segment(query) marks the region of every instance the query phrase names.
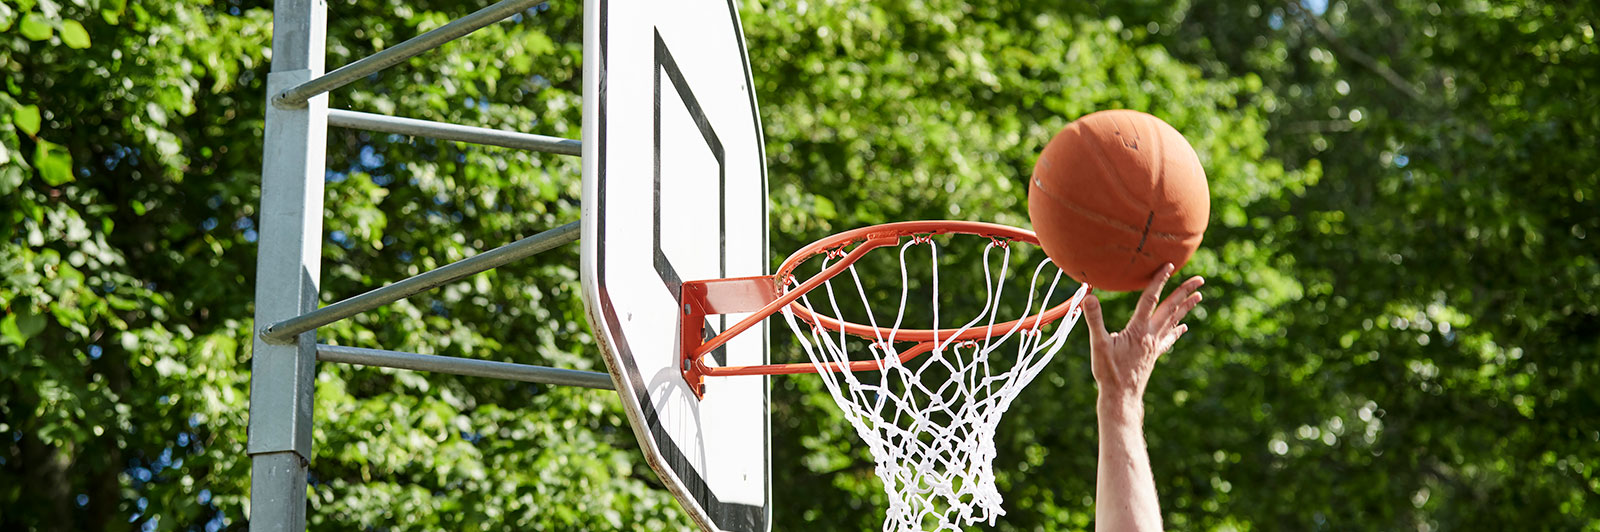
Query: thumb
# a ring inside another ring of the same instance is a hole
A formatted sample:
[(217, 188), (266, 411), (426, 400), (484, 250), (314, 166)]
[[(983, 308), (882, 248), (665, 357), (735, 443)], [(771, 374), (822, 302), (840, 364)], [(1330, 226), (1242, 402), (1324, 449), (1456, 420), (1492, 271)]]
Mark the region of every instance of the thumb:
[(1097, 297), (1092, 294), (1088, 294), (1085, 298), (1081, 305), (1083, 310), (1092, 343), (1098, 344), (1106, 340), (1109, 333), (1107, 331), (1104, 325), (1101, 306)]

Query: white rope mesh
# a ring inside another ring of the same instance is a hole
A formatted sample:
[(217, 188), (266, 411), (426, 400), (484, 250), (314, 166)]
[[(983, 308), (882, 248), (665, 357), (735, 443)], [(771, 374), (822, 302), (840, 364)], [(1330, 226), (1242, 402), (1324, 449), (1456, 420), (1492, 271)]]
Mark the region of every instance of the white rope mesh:
[[(961, 530), (960, 526), (987, 522), (991, 527), (1004, 512), (993, 474), (994, 435), (1001, 417), (1022, 389), (1033, 380), (1061, 347), (1080, 314), (1076, 306), (1047, 334), (1050, 324), (1029, 318), (1003, 331), (995, 325), (1047, 309), (1062, 277), (1060, 269), (1049, 267), (1055, 274), (1045, 289), (1039, 290), (1040, 279), (1051, 262), (1046, 257), (1033, 270), (1024, 311), (1011, 317), (999, 317), (1012, 251), (1005, 241), (991, 240), (983, 253), (986, 306), (953, 334), (936, 339), (933, 350), (902, 363), (898, 357), (910, 344), (896, 338), (905, 317), (911, 288), (906, 267), (907, 254), (915, 246), (928, 245), (932, 275), (931, 322), (926, 328), (939, 328), (938, 245), (929, 237), (918, 237), (900, 246), (900, 296), (892, 327), (880, 326), (854, 264), (847, 269), (876, 338), (869, 340), (807, 324), (786, 307), (783, 314), (838, 405), (870, 449), (890, 502), (883, 530), (888, 531), (931, 530)], [(854, 372), (825, 370), (825, 364), (848, 364), (850, 351), (863, 348), (882, 371)], [(844, 320), (832, 280), (819, 287), (832, 314), (817, 311), (808, 292), (795, 303), (820, 316), (829, 315)], [(964, 342), (948, 339), (976, 328), (986, 328), (983, 338)], [(997, 248), (1003, 249), (998, 275), (991, 275), (990, 254)], [(1080, 288), (1071, 301), (1080, 302), (1087, 288)], [(838, 258), (841, 253), (828, 256), (821, 267)], [(786, 289), (798, 286), (791, 278)]]

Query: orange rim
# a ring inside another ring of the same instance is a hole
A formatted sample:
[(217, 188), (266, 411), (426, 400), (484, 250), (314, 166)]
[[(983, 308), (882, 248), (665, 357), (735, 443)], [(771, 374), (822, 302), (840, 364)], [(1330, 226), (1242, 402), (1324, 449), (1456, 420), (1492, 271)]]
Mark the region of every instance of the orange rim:
[[(869, 245), (874, 248), (883, 246), (885, 239), (905, 237), (929, 237), (942, 234), (965, 234), (987, 237), (1007, 242), (1022, 242), (1039, 246), (1037, 235), (1032, 231), (993, 223), (947, 220), (927, 220), (890, 223), (860, 228), (839, 233), (812, 243), (790, 255), (782, 264), (774, 278), (781, 293), (788, 290), (785, 282), (801, 264), (818, 255), (841, 254), (845, 248), (853, 244)], [(916, 342), (945, 342), (974, 340), (989, 337), (994, 330), (1009, 331), (1020, 323), (1033, 321), (1033, 328), (1057, 321), (1070, 312), (1074, 299), (1070, 299), (1041, 313), (994, 325), (974, 326), (961, 333), (961, 328), (933, 329), (903, 329), (895, 330), (850, 322), (819, 315), (801, 305), (798, 299), (788, 306), (796, 317), (814, 326), (833, 331), (838, 331), (875, 341), (881, 337), (888, 338), (892, 330), (895, 341)]]

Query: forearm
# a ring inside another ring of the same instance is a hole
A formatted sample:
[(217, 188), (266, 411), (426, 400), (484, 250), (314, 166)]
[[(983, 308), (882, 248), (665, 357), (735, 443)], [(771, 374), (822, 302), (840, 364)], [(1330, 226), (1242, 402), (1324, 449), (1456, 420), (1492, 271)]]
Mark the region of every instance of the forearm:
[(1098, 402), (1099, 438), (1099, 462), (1097, 475), (1096, 526), (1097, 531), (1158, 531), (1162, 526), (1157, 495), (1142, 429), (1143, 401), (1136, 397), (1110, 397), (1102, 396)]

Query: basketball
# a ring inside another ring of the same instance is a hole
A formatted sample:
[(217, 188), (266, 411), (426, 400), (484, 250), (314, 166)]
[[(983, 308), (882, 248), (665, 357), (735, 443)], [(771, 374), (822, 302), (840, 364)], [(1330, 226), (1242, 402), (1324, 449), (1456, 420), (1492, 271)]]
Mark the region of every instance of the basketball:
[(1045, 252), (1057, 266), (1077, 281), (1112, 291), (1142, 290), (1161, 266), (1169, 262), (1181, 269), (1200, 244), (1209, 219), (1209, 191), (1203, 168), (1194, 149), (1176, 129), (1155, 116), (1133, 110), (1111, 110), (1091, 113), (1067, 125), (1043, 149), (1035, 165), (1029, 187), (1029, 216)]

